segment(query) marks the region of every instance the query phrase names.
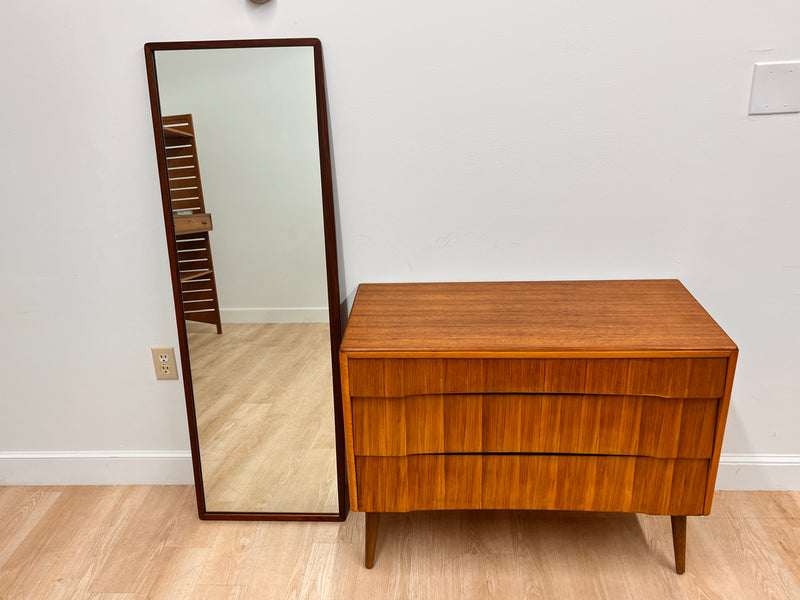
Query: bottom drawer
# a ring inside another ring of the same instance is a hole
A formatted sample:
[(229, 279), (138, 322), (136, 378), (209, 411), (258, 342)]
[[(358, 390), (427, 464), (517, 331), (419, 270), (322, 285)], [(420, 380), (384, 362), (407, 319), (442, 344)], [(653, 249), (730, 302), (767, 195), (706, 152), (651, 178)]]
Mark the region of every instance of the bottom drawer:
[(673, 515), (701, 515), (703, 509), (709, 461), (702, 459), (660, 459), (645, 457), (531, 454), (438, 454), (394, 457), (356, 457), (357, 510), (371, 512), (405, 512), (418, 510), (467, 509), (517, 509), (628, 512)]

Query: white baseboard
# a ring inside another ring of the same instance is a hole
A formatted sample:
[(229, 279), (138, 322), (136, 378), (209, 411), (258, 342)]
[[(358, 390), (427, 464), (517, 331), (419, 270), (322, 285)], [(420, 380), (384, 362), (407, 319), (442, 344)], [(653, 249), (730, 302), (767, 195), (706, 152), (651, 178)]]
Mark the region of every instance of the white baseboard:
[(57, 452), (0, 452), (0, 485), (163, 485), (194, 484), (190, 451), (119, 451), (91, 452), (83, 451)]
[[(0, 485), (123, 485), (146, 484), (154, 485), (193, 484), (191, 454), (187, 451), (138, 451), (110, 452), (0, 452)], [(728, 490), (800, 490), (800, 455), (750, 454), (725, 454), (721, 457), (715, 489)]]
[(322, 308), (220, 308), (221, 323), (327, 323), (329, 319), (327, 306)]
[(800, 454), (723, 454), (720, 459), (719, 469), (715, 487), (720, 490), (766, 490), (770, 491), (791, 490), (800, 490)]

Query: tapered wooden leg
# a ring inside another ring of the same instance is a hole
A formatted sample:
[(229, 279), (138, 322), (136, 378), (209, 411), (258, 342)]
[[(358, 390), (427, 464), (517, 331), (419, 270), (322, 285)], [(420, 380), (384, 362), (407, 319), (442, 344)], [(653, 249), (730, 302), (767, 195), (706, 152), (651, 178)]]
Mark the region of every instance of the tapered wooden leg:
[(378, 531), (379, 517), (381, 513), (371, 512), (366, 512), (366, 519), (365, 542), (365, 564), (366, 568), (371, 569), (374, 564), (374, 560)]
[(687, 516), (671, 516), (672, 532), (676, 571), (679, 575), (685, 573), (686, 532), (687, 522)]

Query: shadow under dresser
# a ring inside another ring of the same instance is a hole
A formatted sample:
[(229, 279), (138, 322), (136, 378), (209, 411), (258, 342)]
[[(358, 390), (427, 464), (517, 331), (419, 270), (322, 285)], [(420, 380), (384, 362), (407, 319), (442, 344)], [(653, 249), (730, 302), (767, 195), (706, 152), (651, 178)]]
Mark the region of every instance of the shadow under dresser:
[(366, 512), (366, 567), (373, 566), (380, 513), (424, 510), (505, 509), (635, 512), (671, 516), (677, 572), (685, 571), (686, 515), (709, 515), (738, 351), (734, 344), (678, 280), (384, 284), (363, 284), (359, 287), (340, 351), (351, 510)]

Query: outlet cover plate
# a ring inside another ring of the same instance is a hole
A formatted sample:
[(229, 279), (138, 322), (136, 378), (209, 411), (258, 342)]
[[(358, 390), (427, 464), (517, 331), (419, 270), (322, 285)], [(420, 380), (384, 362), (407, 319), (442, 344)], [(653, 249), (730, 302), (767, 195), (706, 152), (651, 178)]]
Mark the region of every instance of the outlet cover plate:
[(800, 112), (800, 62), (772, 62), (768, 63), (755, 63), (754, 68), (750, 101), (749, 114), (767, 114)]
[(174, 348), (170, 347), (151, 347), (152, 359), (157, 380), (177, 380), (178, 376), (176, 360), (175, 359)]

